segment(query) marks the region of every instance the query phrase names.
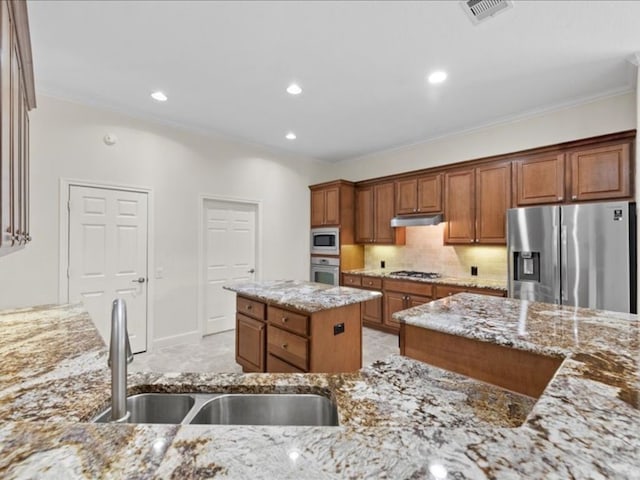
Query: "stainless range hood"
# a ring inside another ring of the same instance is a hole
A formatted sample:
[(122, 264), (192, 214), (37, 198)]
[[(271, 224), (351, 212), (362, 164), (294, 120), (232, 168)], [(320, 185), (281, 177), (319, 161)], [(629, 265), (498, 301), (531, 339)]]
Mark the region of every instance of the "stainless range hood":
[(428, 215), (400, 216), (392, 218), (390, 223), (391, 227), (421, 226), (436, 225), (440, 223), (444, 220), (442, 214), (432, 214)]

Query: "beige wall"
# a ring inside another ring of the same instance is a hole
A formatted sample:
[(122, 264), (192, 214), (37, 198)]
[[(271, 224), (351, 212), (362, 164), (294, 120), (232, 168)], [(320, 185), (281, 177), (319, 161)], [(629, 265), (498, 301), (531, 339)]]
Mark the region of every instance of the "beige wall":
[[(32, 305), (58, 302), (59, 268), (59, 181), (61, 177), (88, 181), (151, 187), (155, 200), (154, 231), (150, 233), (155, 244), (154, 266), (164, 268), (164, 279), (155, 280), (153, 338), (169, 340), (197, 332), (198, 230), (198, 197), (200, 193), (262, 201), (263, 248), (262, 279), (287, 278), (308, 279), (309, 185), (320, 166), (306, 159), (274, 153), (244, 144), (194, 134), (104, 110), (39, 96), (37, 109), (31, 114), (31, 214), (33, 243), (25, 250), (0, 258), (0, 308)], [(102, 140), (106, 133), (116, 134), (118, 143), (108, 148)]]
[(501, 124), (401, 148), (360, 157), (341, 162), (330, 171), (324, 172), (319, 181), (337, 177), (355, 181), (495, 155), (519, 151), (530, 148), (636, 128), (636, 107), (635, 92), (609, 97), (578, 106), (553, 111), (516, 121)]

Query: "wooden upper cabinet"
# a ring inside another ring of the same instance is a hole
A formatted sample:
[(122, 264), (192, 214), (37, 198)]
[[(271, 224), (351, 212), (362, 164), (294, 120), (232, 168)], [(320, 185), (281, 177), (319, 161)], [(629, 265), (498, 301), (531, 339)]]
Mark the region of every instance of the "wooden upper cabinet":
[(514, 206), (523, 206), (564, 202), (565, 178), (565, 154), (556, 152), (548, 154), (514, 161), (514, 179), (513, 183), (514, 193)]
[(445, 173), (445, 219), (446, 223), (445, 232), (445, 243), (456, 244), (471, 244), (475, 242), (475, 169), (471, 169), (451, 171)]
[(612, 199), (632, 196), (631, 159), (631, 143), (623, 143), (577, 151), (569, 153), (571, 173), (571, 201)]
[(397, 215), (406, 214), (411, 214), (417, 212), (418, 194), (418, 182), (417, 178), (401, 180), (395, 182), (396, 194), (396, 204), (395, 211)]
[(387, 183), (379, 184), (374, 186), (374, 221), (375, 243), (385, 243), (390, 244), (394, 243), (395, 237), (395, 229), (389, 225), (394, 215), (394, 185), (392, 181)]
[(404, 244), (404, 228), (394, 228), (389, 225), (394, 215), (394, 182), (385, 182), (356, 189), (356, 243)]
[(10, 253), (22, 247), (31, 241), (29, 218), (29, 126), (28, 111), (35, 107), (35, 89), (33, 81), (33, 71), (26, 2), (4, 1), (0, 1), (0, 88), (1, 92), (0, 105), (0, 255)]
[(475, 239), (476, 243), (506, 244), (506, 211), (511, 205), (511, 162), (504, 162), (476, 168), (475, 178), (476, 186), (476, 232)]
[(334, 181), (310, 186), (311, 193), (310, 212), (310, 223), (312, 228), (317, 227), (340, 227), (340, 241), (341, 245), (354, 244), (354, 225), (355, 217), (354, 212), (355, 188), (353, 183), (345, 180)]
[(442, 212), (442, 173), (403, 180), (399, 180), (395, 182), (396, 194), (396, 208), (395, 213), (399, 215), (419, 213), (435, 213)]
[(374, 239), (374, 206), (373, 187), (365, 187), (356, 189), (356, 243), (371, 243)]
[(338, 187), (331, 187), (317, 190), (312, 190), (311, 195), (311, 227), (332, 226), (336, 226), (340, 224), (340, 192)]
[(506, 212), (511, 204), (511, 162), (500, 162), (469, 169), (452, 171), (445, 174), (445, 243), (452, 244), (506, 244)]

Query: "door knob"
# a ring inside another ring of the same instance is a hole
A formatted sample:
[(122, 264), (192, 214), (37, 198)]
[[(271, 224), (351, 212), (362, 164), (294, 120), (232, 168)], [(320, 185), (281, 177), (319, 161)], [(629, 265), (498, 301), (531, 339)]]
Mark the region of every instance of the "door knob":
[(248, 273), (255, 273), (255, 269), (254, 268), (250, 268), (252, 269), (248, 270)]
[(143, 283), (147, 280), (143, 277), (139, 277), (139, 278), (131, 281), (134, 283)]

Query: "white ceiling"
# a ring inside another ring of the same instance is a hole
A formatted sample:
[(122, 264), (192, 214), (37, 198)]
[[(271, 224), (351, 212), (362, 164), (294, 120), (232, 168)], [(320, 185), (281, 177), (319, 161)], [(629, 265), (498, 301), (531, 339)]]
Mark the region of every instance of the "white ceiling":
[[(514, 1), (514, 7), (474, 27), (457, 1), (389, 2), (351, 2), (68, 1), (30, 0), (29, 8), (37, 91), (99, 105), (208, 132), (214, 132), (298, 154), (334, 161), (424, 140), (534, 112), (633, 89), (635, 70), (627, 59), (640, 50), (640, 1)], [(432, 87), (425, 78), (434, 69), (445, 69), (450, 76), (444, 84)], [(148, 96), (155, 89), (162, 89), (170, 99), (162, 105)], [(293, 98), (284, 89), (295, 80), (305, 91)], [(290, 129), (298, 135), (294, 142), (283, 138)]]

